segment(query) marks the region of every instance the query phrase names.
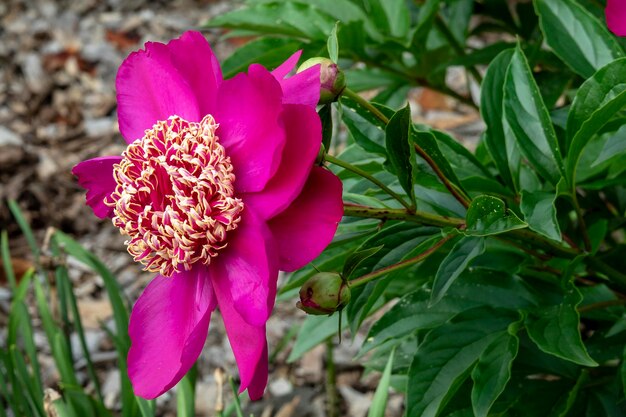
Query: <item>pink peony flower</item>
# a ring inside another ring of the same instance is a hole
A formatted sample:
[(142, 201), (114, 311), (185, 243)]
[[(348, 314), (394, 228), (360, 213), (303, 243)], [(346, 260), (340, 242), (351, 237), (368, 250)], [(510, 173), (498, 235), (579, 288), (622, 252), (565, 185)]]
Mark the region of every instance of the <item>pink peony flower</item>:
[(608, 28), (617, 36), (626, 36), (626, 0), (607, 0), (607, 5), (605, 10), (605, 14)]
[(172, 387), (183, 377), (199, 356), (207, 335), (211, 312), (218, 306), (240, 371), (241, 391), (247, 389), (252, 400), (262, 397), (267, 382), (268, 364), (265, 324), (274, 305), (278, 270), (293, 271), (313, 260), (330, 242), (343, 213), (341, 183), (334, 174), (314, 164), (321, 142), (321, 124), (315, 110), (320, 91), (319, 66), (287, 78), (299, 59), (299, 51), (272, 72), (257, 63), (231, 79), (223, 80), (219, 64), (205, 38), (198, 32), (188, 32), (167, 44), (147, 43), (144, 50), (132, 53), (120, 66), (116, 82), (120, 131), (129, 145), (121, 156), (100, 157), (79, 163), (72, 171), (87, 191), (87, 203), (99, 218), (111, 217), (114, 225), (127, 237), (128, 252), (148, 270), (159, 273), (146, 288), (133, 308), (128, 331), (132, 342), (128, 357), (129, 375), (137, 396), (153, 399)]

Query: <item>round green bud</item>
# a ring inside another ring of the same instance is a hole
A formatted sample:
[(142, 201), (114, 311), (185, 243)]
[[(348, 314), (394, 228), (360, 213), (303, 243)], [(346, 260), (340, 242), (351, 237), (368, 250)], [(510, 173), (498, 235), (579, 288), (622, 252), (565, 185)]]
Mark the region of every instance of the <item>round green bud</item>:
[(295, 306), (309, 314), (316, 315), (329, 315), (344, 308), (350, 300), (351, 294), (348, 284), (338, 273), (321, 272), (316, 274), (307, 281), (302, 287), (300, 291), (300, 300)]
[(307, 59), (298, 69), (297, 74), (316, 65), (320, 64), (320, 83), (321, 81), (320, 98), (318, 104), (326, 104), (336, 101), (346, 87), (346, 82), (344, 73), (334, 62), (327, 58), (319, 57)]

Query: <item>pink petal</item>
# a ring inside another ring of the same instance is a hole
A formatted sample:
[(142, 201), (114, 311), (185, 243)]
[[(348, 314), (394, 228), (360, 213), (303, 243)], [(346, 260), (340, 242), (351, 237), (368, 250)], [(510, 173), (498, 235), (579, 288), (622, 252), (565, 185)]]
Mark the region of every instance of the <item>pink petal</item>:
[[(195, 52), (201, 55), (191, 60), (174, 61), (176, 57), (172, 54), (169, 46), (159, 43), (147, 42), (144, 49), (133, 53), (123, 62), (118, 71), (116, 81), (118, 112), (120, 130), (128, 144), (143, 137), (145, 130), (150, 128), (158, 121), (166, 120), (173, 115), (177, 115), (189, 121), (198, 122), (204, 115), (200, 113), (199, 103), (191, 84), (185, 77), (199, 70), (209, 69), (209, 80), (212, 76), (210, 69), (213, 68), (212, 56), (206, 56), (206, 50), (191, 51), (196, 48), (190, 44), (187, 49), (187, 53)], [(200, 69), (195, 70), (185, 67), (206, 59), (205, 65)], [(189, 43), (181, 38), (180, 43), (185, 44)], [(185, 68), (183, 72), (179, 71), (179, 67)]]
[(300, 73), (287, 78), (286, 77), (296, 66), (303, 51), (298, 51), (291, 56), (281, 65), (272, 71), (272, 75), (280, 82), (283, 93), (283, 103), (288, 104), (304, 104), (312, 107), (316, 106), (319, 100), (321, 84), (320, 79), (320, 66), (316, 65)]
[(297, 64), (302, 53), (302, 50), (300, 50), (291, 55), (289, 58), (278, 67), (272, 71), (272, 75), (280, 82), (292, 71), (293, 71)]
[(282, 156), (281, 164), (277, 172), (267, 185), (261, 192), (244, 195), (244, 202), (254, 207), (256, 213), (260, 214), (263, 218), (268, 219), (283, 211), (300, 193), (308, 177), (310, 171), (319, 152), (321, 141), (321, 122), (314, 108), (302, 105), (285, 105), (282, 117), (284, 123), (287, 141)]
[(187, 31), (178, 39), (174, 39), (167, 44), (170, 51), (173, 63), (181, 75), (187, 82), (194, 93), (198, 103), (201, 117), (207, 114), (213, 114), (216, 108), (217, 90), (222, 81), (222, 75), (219, 63), (212, 50), (208, 42), (200, 32), (192, 31)]
[(279, 251), (279, 270), (292, 271), (302, 267), (317, 257), (331, 241), (343, 214), (342, 191), (342, 183), (332, 172), (320, 167), (314, 167), (306, 184), (300, 195), (287, 210), (275, 217), (268, 223), (273, 234)]
[(225, 327), (239, 370), (241, 383), (240, 393), (247, 389), (251, 399), (256, 400), (262, 397), (268, 379), (268, 363), (267, 344), (264, 325), (256, 326), (249, 324), (239, 313), (232, 298), (230, 289), (227, 280), (219, 279), (214, 279), (214, 288), (220, 311), (223, 317)]
[(109, 197), (116, 187), (116, 183), (113, 174), (113, 165), (120, 162), (122, 158), (119, 156), (106, 156), (83, 161), (73, 167), (72, 172), (78, 179), (79, 184), (87, 190), (86, 198), (86, 202), (93, 210), (95, 215), (102, 219), (111, 216), (113, 209), (104, 203), (105, 198)]
[(275, 302), (277, 280), (278, 272), (275, 247), (271, 234), (266, 224), (255, 215), (252, 209), (245, 207), (242, 221), (229, 241), (227, 248), (222, 251), (211, 265), (211, 271), (214, 282), (222, 283), (229, 291), (237, 312), (250, 324), (256, 326), (264, 325), (270, 314)]
[(131, 314), (129, 328), (131, 346), (128, 356), (128, 372), (136, 395), (149, 399), (155, 398), (175, 385), (192, 366), (198, 357), (206, 340), (211, 312), (215, 309), (216, 301), (206, 267), (198, 266), (190, 271), (176, 274), (169, 278), (158, 276), (153, 279), (136, 302)]
[(241, 73), (231, 79), (223, 81), (219, 89), (215, 118), (219, 126), (217, 133), (221, 144), (226, 148), (233, 165), (236, 178), (235, 185), (238, 192), (252, 192), (261, 191), (277, 170), (285, 141), (285, 133), (279, 119), (282, 111), (282, 93), (279, 85), (271, 74), (262, 66), (255, 64), (250, 66), (248, 74)]
[(283, 103), (288, 104), (303, 104), (315, 108), (319, 100), (321, 87), (320, 74), (320, 65), (318, 64), (288, 78), (284, 79), (280, 82), (283, 93)]
[(615, 35), (620, 36), (626, 36), (626, 1), (622, 0), (607, 0), (607, 5), (605, 11), (606, 18), (607, 24), (609, 28)]

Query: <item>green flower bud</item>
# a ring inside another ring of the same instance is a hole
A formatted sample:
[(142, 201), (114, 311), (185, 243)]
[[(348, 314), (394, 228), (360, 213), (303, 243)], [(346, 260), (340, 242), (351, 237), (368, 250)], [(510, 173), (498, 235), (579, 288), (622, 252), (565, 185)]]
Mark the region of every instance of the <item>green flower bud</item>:
[(309, 314), (316, 315), (329, 315), (342, 309), (349, 302), (351, 295), (348, 285), (340, 275), (336, 273), (321, 272), (310, 278), (302, 287), (300, 291), (300, 300), (295, 306)]
[(346, 82), (344, 73), (339, 68), (336, 63), (327, 58), (315, 57), (307, 60), (298, 68), (297, 73), (301, 72), (318, 64), (320, 64), (320, 80), (321, 84), (320, 97), (318, 104), (326, 104), (336, 101), (346, 87)]

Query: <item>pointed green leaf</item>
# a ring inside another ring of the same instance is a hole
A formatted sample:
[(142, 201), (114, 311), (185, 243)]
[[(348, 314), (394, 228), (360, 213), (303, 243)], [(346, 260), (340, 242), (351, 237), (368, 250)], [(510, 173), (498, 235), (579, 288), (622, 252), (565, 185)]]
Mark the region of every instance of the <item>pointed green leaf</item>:
[(245, 72), (251, 64), (258, 63), (270, 69), (274, 68), (281, 64), (295, 50), (301, 49), (301, 43), (292, 39), (263, 37), (249, 42), (235, 50), (229, 57), (221, 62), (221, 66), (224, 78), (229, 78), (241, 72)]
[(526, 321), (526, 326), (530, 337), (541, 350), (558, 357), (585, 366), (599, 366), (596, 362), (590, 357), (582, 341), (579, 327), (580, 321), (577, 307), (582, 300), (581, 292), (570, 282), (566, 286), (562, 301), (558, 304), (549, 306), (543, 306), (531, 312)]
[(505, 204), (503, 201), (495, 197), (483, 195), (475, 198), (471, 203), (466, 216), (466, 227), (465, 234), (473, 236), (484, 236), (502, 233), (512, 230), (528, 227), (528, 225), (517, 217), (510, 209), (506, 209)]
[(534, 3), (536, 11), (540, 18), (540, 26), (544, 35), (546, 42), (561, 59), (575, 72), (585, 78), (590, 77), (594, 72), (615, 59), (624, 56), (623, 51), (613, 35), (609, 33), (604, 22), (598, 20), (576, 1), (570, 0), (535, 0)]
[(554, 203), (556, 199), (556, 194), (550, 192), (530, 191), (522, 190), (521, 197), (520, 209), (530, 229), (535, 231), (549, 238), (557, 241), (561, 241), (561, 234), (558, 222), (556, 209)]
[(577, 92), (568, 115), (567, 126), (567, 135), (570, 142), (567, 157), (567, 176), (569, 184), (573, 187), (576, 180), (576, 168), (584, 148), (598, 131), (622, 108), (626, 105), (626, 63), (626, 57), (612, 62), (599, 70), (590, 78), (583, 83)]
[(450, 286), (468, 266), (472, 260), (481, 254), (485, 251), (485, 243), (483, 238), (469, 236), (461, 239), (452, 249), (442, 261), (437, 271), (433, 284), (431, 302), (433, 304), (439, 301), (444, 295)]
[(505, 330), (513, 318), (494, 310), (481, 308), (467, 311), (459, 315), (452, 321), (430, 331), (421, 343), (410, 367), (408, 375), (406, 417), (436, 417), (442, 409), (451, 399), (461, 385), (467, 378), (471, 369), (483, 353), (497, 338), (501, 331)]
[(513, 55), (505, 77), (504, 92), (504, 114), (519, 147), (530, 163), (543, 177), (554, 185), (558, 183), (562, 176), (562, 160), (557, 139), (550, 116), (541, 96), (528, 63), (522, 49), (518, 46)]
[(349, 278), (354, 270), (364, 261), (368, 258), (374, 255), (383, 248), (383, 245), (379, 245), (374, 247), (358, 250), (351, 254), (345, 262), (342, 274), (345, 278)]
[(411, 112), (410, 107), (407, 103), (407, 106), (395, 113), (388, 123), (385, 133), (385, 142), (389, 159), (397, 174), (400, 184), (406, 192), (414, 204), (415, 197), (413, 183), (413, 162), (416, 155), (409, 137), (409, 132), (411, 128)]
[(504, 84), (507, 70), (514, 53), (515, 49), (507, 49), (499, 54), (491, 63), (484, 78), (481, 89), (481, 114), (487, 126), (485, 137), (485, 143), (503, 179), (510, 187), (514, 187), (510, 167), (510, 162), (507, 153), (505, 138), (505, 132), (503, 124), (503, 116)]
[(330, 60), (337, 63), (339, 58), (339, 46), (337, 36), (339, 22), (336, 22), (328, 38), (327, 43), (327, 48)]
[(511, 377), (511, 369), (513, 361), (517, 355), (519, 345), (519, 341), (514, 328), (506, 332), (501, 332), (497, 338), (480, 356), (478, 362), (472, 372), (471, 376), (474, 383), (471, 396), (474, 413), (474, 417), (487, 417), (489, 411), (497, 399), (504, 390)]

